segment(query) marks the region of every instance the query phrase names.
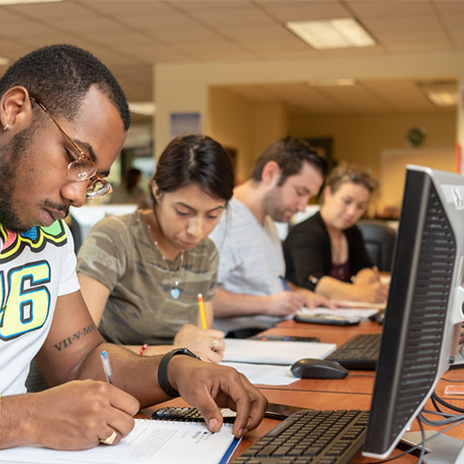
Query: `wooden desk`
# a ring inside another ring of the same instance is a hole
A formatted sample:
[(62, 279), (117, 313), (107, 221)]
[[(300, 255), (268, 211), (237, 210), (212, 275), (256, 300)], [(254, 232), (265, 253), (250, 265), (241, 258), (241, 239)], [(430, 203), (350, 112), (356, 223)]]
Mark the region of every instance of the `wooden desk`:
[[(375, 377), (375, 373), (371, 371), (350, 371), (349, 376), (344, 379), (317, 380), (301, 379), (288, 386), (258, 386), (269, 402), (314, 409), (354, 409), (369, 410)], [(316, 336), (325, 342), (341, 344), (360, 333), (380, 333), (382, 328), (379, 324), (368, 321), (363, 322), (358, 326), (343, 327), (316, 325), (300, 323), (290, 320), (281, 323), (276, 327), (264, 332), (269, 335), (283, 335)], [(234, 455), (236, 457), (263, 435), (281, 422), (266, 417), (257, 429), (250, 432), (242, 440)], [(444, 397), (443, 392), (445, 385), (460, 379), (464, 380), (464, 369), (448, 371), (439, 383), (436, 389), (437, 394), (457, 406), (464, 408), (464, 400), (457, 396)], [(176, 399), (142, 412), (146, 417), (154, 410), (167, 405), (174, 406), (183, 406), (187, 404), (181, 399)], [(460, 426), (451, 430), (448, 435), (464, 440), (464, 427)], [(375, 462), (372, 458), (363, 458), (360, 453), (351, 461), (356, 464), (365, 464)], [(407, 464), (417, 462), (417, 458), (407, 454), (394, 462)], [(415, 422), (411, 430), (419, 430)], [(393, 455), (401, 454), (399, 450), (394, 450)]]

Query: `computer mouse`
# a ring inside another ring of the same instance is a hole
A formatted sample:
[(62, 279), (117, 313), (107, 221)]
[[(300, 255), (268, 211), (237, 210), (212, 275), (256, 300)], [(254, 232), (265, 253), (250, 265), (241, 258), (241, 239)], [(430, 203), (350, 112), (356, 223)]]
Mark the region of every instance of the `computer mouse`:
[(385, 315), (385, 309), (381, 310), (380, 310), (376, 313), (370, 316), (369, 317), (370, 320), (377, 323), (382, 325), (384, 321)]
[(306, 379), (340, 379), (344, 378), (348, 375), (349, 371), (338, 362), (322, 359), (305, 358), (297, 361), (292, 365), (290, 370), (295, 377)]

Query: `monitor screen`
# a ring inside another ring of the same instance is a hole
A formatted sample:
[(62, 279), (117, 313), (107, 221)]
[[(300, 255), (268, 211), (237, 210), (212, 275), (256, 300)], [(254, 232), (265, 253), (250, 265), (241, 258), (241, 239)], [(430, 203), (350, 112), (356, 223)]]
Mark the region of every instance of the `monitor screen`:
[(369, 420), (363, 454), (370, 457), (383, 458), (389, 455), (433, 392), (437, 382), (449, 367), (458, 344), (458, 336), (463, 319), (464, 201), (464, 177), (459, 174), (445, 172), (417, 166), (408, 166), (402, 207), (394, 256), (391, 281)]

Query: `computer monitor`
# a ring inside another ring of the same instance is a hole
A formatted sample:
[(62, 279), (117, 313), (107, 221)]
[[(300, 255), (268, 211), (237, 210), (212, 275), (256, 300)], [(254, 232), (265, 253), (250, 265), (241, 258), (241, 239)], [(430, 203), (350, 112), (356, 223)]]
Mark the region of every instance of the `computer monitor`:
[[(432, 394), (439, 379), (449, 367), (458, 344), (458, 337), (463, 319), (464, 207), (464, 176), (419, 166), (407, 166), (406, 181), (393, 263), (392, 274), (368, 426), (363, 452), (365, 456), (383, 459), (390, 454)], [(437, 462), (445, 463), (442, 455)], [(453, 457), (447, 462), (455, 462)], [(459, 449), (463, 443), (459, 441)]]

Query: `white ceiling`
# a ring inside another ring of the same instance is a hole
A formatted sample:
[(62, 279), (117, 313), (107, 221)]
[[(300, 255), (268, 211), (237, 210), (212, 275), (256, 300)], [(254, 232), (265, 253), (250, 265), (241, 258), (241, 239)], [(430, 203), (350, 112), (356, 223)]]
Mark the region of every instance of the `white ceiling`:
[[(159, 63), (202, 63), (230, 61), (307, 60), (323, 57), (339, 57), (458, 51), (464, 50), (464, 0), (322, 0), (210, 0), (206, 1), (184, 0), (66, 0), (60, 3), (8, 6), (0, 6), (0, 55), (14, 60), (33, 49), (47, 44), (66, 42), (86, 48), (95, 54), (110, 67), (121, 83), (130, 101), (144, 101), (152, 99), (152, 65)], [(388, 80), (363, 80), (353, 87), (311, 87), (305, 83), (230, 86), (230, 89), (249, 98), (262, 101), (282, 100), (295, 110), (322, 113), (436, 110), (417, 86), (414, 79)], [(354, 17), (376, 38), (377, 45), (371, 48), (322, 51), (313, 50), (284, 27), (284, 21), (335, 18)], [(452, 80), (454, 76), (441, 76), (437, 69), (437, 80)], [(0, 73), (4, 72), (6, 66), (0, 66)]]

